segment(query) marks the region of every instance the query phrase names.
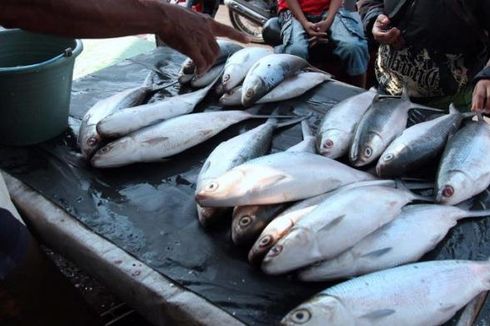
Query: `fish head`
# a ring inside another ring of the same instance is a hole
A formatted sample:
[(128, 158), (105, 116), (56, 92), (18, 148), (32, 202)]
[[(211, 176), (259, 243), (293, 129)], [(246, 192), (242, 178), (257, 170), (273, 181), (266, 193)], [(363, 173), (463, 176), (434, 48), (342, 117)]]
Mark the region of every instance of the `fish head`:
[(235, 168), (216, 178), (211, 178), (202, 183), (202, 186), (196, 190), (195, 198), (199, 205), (206, 207), (231, 207), (236, 205), (231, 201), (246, 195), (246, 193), (241, 186), (241, 182), (245, 176), (244, 172), (240, 169)]
[(317, 325), (353, 325), (355, 322), (340, 300), (332, 296), (321, 293), (310, 300), (302, 304), (291, 311), (281, 320), (281, 325), (293, 326), (304, 325), (312, 326)]
[(228, 93), (223, 94), (219, 100), (220, 103), (224, 105), (230, 106), (241, 105), (241, 87), (231, 89)]
[(459, 203), (471, 197), (474, 185), (470, 177), (469, 177), (462, 171), (457, 170), (453, 171), (449, 171), (445, 179), (437, 182), (436, 197), (436, 202), (447, 205), (454, 205)]
[(388, 177), (395, 176), (399, 175), (400, 167), (392, 163), (396, 161), (397, 157), (396, 153), (389, 151), (391, 152), (387, 152), (383, 153), (378, 162), (376, 166), (376, 172), (378, 176), (383, 177)]
[(198, 205), (197, 204), (198, 219), (202, 226), (206, 227), (210, 225), (216, 219), (217, 215), (218, 209), (214, 207), (202, 207)]
[(267, 253), (261, 265), (262, 270), (266, 273), (272, 275), (285, 273), (306, 265), (314, 261), (312, 261), (311, 257), (317, 257), (318, 250), (315, 247), (316, 243), (314, 234), (308, 229), (295, 226), (291, 229), (289, 233), (279, 240)]
[(260, 265), (263, 258), (267, 253), (277, 242), (280, 238), (280, 234), (271, 232), (266, 234), (262, 234), (257, 240), (252, 247), (249, 252), (248, 257), (249, 262), (253, 265)]
[(101, 145), (102, 139), (96, 130), (95, 126), (87, 127), (88, 128), (81, 129), (81, 134), (79, 138), (79, 143), (82, 155), (85, 159), (89, 160)]
[(239, 206), (235, 208), (233, 212), (232, 227), (232, 239), (235, 244), (239, 245), (243, 244), (247, 244), (255, 240), (256, 231), (258, 230), (257, 220), (257, 214), (261, 206), (253, 205), (248, 206)]
[(264, 96), (269, 90), (265, 83), (263, 79), (257, 76), (247, 76), (246, 81), (243, 85), (242, 90), (242, 95), (241, 99), (242, 105), (246, 106), (250, 106), (254, 104), (258, 100)]
[(359, 167), (364, 166), (374, 161), (382, 152), (385, 148), (385, 144), (383, 138), (379, 134), (374, 132), (369, 132), (365, 140), (358, 144), (358, 151), (351, 151), (351, 155), (350, 157), (351, 161), (354, 166)]
[(124, 165), (129, 164), (133, 161), (129, 155), (135, 155), (134, 151), (127, 148), (134, 144), (126, 137), (118, 140), (114, 142), (108, 144), (98, 150), (93, 156), (91, 160), (91, 165), (98, 168), (105, 168), (116, 167)]
[(350, 142), (350, 135), (344, 131), (337, 129), (329, 129), (322, 133), (318, 134), (316, 141), (317, 149), (319, 154), (329, 158), (335, 159), (340, 157), (344, 155), (348, 149)]
[(225, 92), (229, 92), (230, 91), (242, 81), (244, 76), (242, 67), (237, 65), (229, 65), (225, 67), (225, 70), (222, 79), (222, 85)]

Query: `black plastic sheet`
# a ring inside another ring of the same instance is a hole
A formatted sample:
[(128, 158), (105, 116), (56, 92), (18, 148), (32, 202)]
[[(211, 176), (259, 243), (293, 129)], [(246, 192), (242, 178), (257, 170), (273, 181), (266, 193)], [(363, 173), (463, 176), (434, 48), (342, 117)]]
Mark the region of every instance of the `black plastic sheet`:
[[(327, 283), (308, 284), (296, 281), (293, 275), (269, 277), (247, 263), (247, 249), (236, 247), (231, 241), (229, 220), (218, 228), (205, 230), (198, 223), (193, 195), (197, 176), (206, 157), (220, 142), (257, 125), (262, 121), (248, 121), (229, 128), (208, 141), (174, 157), (169, 162), (142, 164), (107, 170), (98, 170), (90, 167), (80, 156), (75, 136), (70, 128), (63, 136), (40, 145), (20, 148), (0, 146), (0, 167), (33, 188), (90, 228), (177, 283), (200, 295), (245, 323), (253, 325), (269, 325), (277, 323), (288, 311), (314, 294), (333, 284)], [(74, 82), (71, 111), (72, 118), (79, 119), (98, 100), (142, 83), (148, 73), (142, 64), (160, 67), (164, 74), (158, 81), (162, 85), (175, 81), (183, 56), (167, 48), (160, 48), (149, 53), (108, 68)], [(489, 222), (486, 218), (460, 223), (435, 250), (423, 259), (486, 259), (490, 252)], [(361, 90), (335, 82), (323, 84), (297, 99), (277, 104), (263, 105), (259, 113), (269, 113), (279, 104), (281, 112), (314, 113), (308, 120), (314, 129), (320, 122), (321, 114), (344, 98), (357, 94)], [(296, 125), (277, 132), (274, 138), (272, 151), (282, 150), (301, 141), (301, 127)], [(215, 94), (210, 94), (196, 111), (221, 109)], [(151, 101), (185, 91), (175, 84), (154, 96)], [(475, 202), (477, 206), (490, 205), (490, 199), (486, 192)], [(486, 304), (480, 318), (489, 315), (490, 307)]]

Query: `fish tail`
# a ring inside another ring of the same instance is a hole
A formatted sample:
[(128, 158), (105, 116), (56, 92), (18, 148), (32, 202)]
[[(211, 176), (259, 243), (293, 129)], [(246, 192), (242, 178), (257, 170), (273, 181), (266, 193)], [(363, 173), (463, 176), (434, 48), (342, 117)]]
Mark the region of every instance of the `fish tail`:
[[(303, 139), (307, 139), (309, 137), (313, 137), (313, 133), (310, 126), (309, 125), (306, 119), (305, 119), (301, 121), (301, 126)], [(311, 116), (311, 113), (310, 114)]]
[(487, 210), (476, 210), (472, 211), (468, 210), (466, 211), (467, 213), (465, 217), (462, 218), (467, 218), (484, 217), (490, 217), (490, 209), (485, 209)]

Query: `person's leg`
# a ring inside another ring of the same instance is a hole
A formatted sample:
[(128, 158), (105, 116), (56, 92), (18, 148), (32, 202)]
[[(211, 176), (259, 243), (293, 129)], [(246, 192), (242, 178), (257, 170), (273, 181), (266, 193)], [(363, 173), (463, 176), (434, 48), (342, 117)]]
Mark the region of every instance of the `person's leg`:
[(303, 27), (300, 22), (293, 17), (292, 13), (288, 10), (283, 10), (279, 15), (279, 21), (281, 28), (281, 36), (283, 44), (276, 47), (275, 50), (276, 53), (284, 53), (298, 56), (308, 61), (308, 42), (307, 35)]
[(356, 86), (365, 88), (366, 78), (366, 73), (369, 61), (368, 45), (364, 35), (363, 28), (358, 13), (345, 10), (341, 8), (337, 14), (331, 28), (331, 33), (330, 37), (335, 46), (333, 54), (340, 58), (344, 65), (344, 68), (349, 78), (348, 82)]

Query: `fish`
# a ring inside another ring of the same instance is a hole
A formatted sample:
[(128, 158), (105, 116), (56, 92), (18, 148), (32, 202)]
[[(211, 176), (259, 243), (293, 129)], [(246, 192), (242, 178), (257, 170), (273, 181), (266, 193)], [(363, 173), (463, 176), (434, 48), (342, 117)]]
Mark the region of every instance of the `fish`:
[(149, 83), (152, 73), (150, 73), (141, 86), (130, 88), (117, 93), (107, 98), (102, 99), (96, 102), (84, 115), (79, 132), (78, 143), (84, 158), (88, 160), (101, 146), (103, 136), (97, 131), (96, 127), (99, 122), (111, 114), (125, 108), (137, 105), (143, 102), (148, 95), (155, 90)]
[[(196, 91), (180, 95), (169, 97), (159, 101), (142, 105), (130, 107), (113, 113), (105, 117), (98, 122), (96, 127), (99, 134), (106, 138), (118, 138), (129, 134), (140, 129), (165, 120), (190, 113), (195, 109), (196, 105), (204, 99), (212, 87), (214, 83), (210, 83), (209, 85)], [(219, 78), (215, 77), (215, 83)]]
[(278, 152), (253, 159), (230, 170), (221, 176), (206, 183), (201, 191), (196, 194), (196, 200), (201, 206), (226, 207), (248, 205), (273, 204), (299, 200), (321, 194), (347, 184), (360, 181), (376, 179), (369, 173), (357, 170), (339, 162), (315, 154), (304, 152)]
[(316, 146), (319, 154), (329, 158), (336, 159), (341, 157), (348, 153), (349, 147), (353, 139), (356, 128), (363, 116), (370, 106), (377, 93), (372, 89), (348, 98), (340, 102), (327, 111), (324, 116), (318, 130)]
[(262, 263), (261, 267), (264, 272), (272, 275), (285, 273), (308, 265), (321, 260), (331, 259), (352, 246), (369, 234), (399, 215), (403, 206), (421, 197), (405, 189), (399, 189), (382, 186), (364, 186), (343, 191), (330, 197), (296, 223), (294, 227), (269, 250)]
[(178, 82), (183, 85), (189, 83), (195, 75), (196, 66), (193, 60), (189, 58), (188, 58), (184, 60), (178, 73)]
[(91, 162), (94, 167), (101, 168), (117, 167), (131, 164), (139, 162), (150, 162), (165, 161), (170, 157), (196, 145), (205, 141), (233, 124), (252, 118), (263, 118), (267, 116), (254, 115), (246, 111), (231, 111), (204, 112), (184, 115), (169, 119), (143, 129), (137, 131), (114, 141), (99, 149), (92, 158)]
[(435, 188), (436, 202), (448, 205), (455, 205), (478, 194), (487, 188), (490, 184), (490, 147), (490, 127), (487, 122), (483, 121), (472, 121), (468, 123), (455, 134), (448, 142), (443, 153), (438, 169)]
[[(365, 166), (378, 158), (392, 141), (403, 132), (406, 127), (408, 118), (408, 111), (415, 108), (422, 109), (422, 107), (412, 103), (409, 98), (405, 89), (401, 97), (377, 95), (357, 126), (350, 149), (349, 157), (351, 164), (357, 167)], [(430, 110), (442, 112), (439, 110), (430, 108)]]
[[(272, 141), (272, 136), (275, 129), (290, 125), (298, 122), (298, 119), (293, 119), (279, 124), (276, 118), (269, 118), (265, 123), (257, 127), (221, 143), (213, 150), (204, 163), (197, 179), (196, 188), (196, 193), (202, 190), (203, 185), (209, 180), (220, 176), (232, 168), (241, 164), (249, 160), (263, 155), (268, 152)], [(204, 226), (211, 224), (225, 212), (228, 208), (203, 207), (198, 204), (197, 209), (200, 223)]]
[(366, 275), (338, 284), (319, 293), (309, 300), (295, 308), (282, 319), (281, 325), (300, 325), (304, 326), (325, 325), (441, 325), (450, 319), (460, 309), (480, 293), (490, 289), (490, 263), (485, 261), (444, 260), (418, 263), (406, 265)]
[(448, 139), (451, 136), (458, 130), (463, 119), (466, 115), (460, 114), (454, 107), (450, 107), (450, 113), (428, 121), (416, 124), (407, 129), (388, 146), (381, 156), (376, 166), (377, 175), (381, 177), (399, 177), (435, 159), (441, 154)]
[(224, 92), (229, 92), (235, 87), (242, 83), (247, 73), (254, 64), (260, 59), (273, 52), (269, 49), (258, 47), (246, 47), (232, 54), (226, 61), (221, 85), (222, 85)]
[(243, 106), (249, 106), (253, 104), (278, 85), (285, 79), (297, 74), (301, 71), (307, 69), (314, 69), (320, 72), (320, 70), (312, 67), (307, 61), (297, 56), (288, 54), (270, 54), (257, 61), (248, 72), (243, 82), (242, 91), (242, 96), (241, 101)]
[(389, 186), (392, 181), (390, 180), (375, 180), (373, 181), (365, 181), (353, 183), (345, 186), (340, 187), (332, 191), (309, 198), (305, 199), (293, 204), (281, 213), (266, 226), (250, 250), (248, 256), (249, 262), (253, 265), (259, 265), (265, 255), (277, 242), (281, 238), (303, 217), (305, 216), (314, 209), (322, 202), (331, 196), (341, 191), (347, 190), (359, 186), (381, 184)]
[(435, 248), (438, 243), (442, 241), (451, 228), (455, 226), (460, 219), (480, 217), (486, 217), (490, 216), (490, 210), (476, 211), (469, 211), (453, 206), (430, 204), (418, 204), (404, 207), (401, 214), (392, 221), (370, 234), (350, 248), (334, 258), (317, 263), (301, 271), (298, 276), (302, 281), (325, 281), (356, 276), (401, 265), (419, 260), (423, 255)]
[[(311, 89), (328, 80), (330, 80), (330, 76), (326, 74), (317, 72), (302, 72), (297, 75), (287, 78), (269, 92), (255, 102), (257, 104), (283, 101), (297, 97), (305, 93)], [(242, 87), (238, 86), (222, 96), (219, 101), (222, 104), (228, 106), (237, 106), (241, 105)]]
[(192, 87), (196, 88), (200, 88), (205, 87), (212, 83), (214, 84), (216, 81), (216, 79), (220, 79), (224, 69), (224, 64), (219, 64), (221, 65), (216, 65), (211, 68), (205, 73), (199, 76), (194, 76), (190, 82)]

